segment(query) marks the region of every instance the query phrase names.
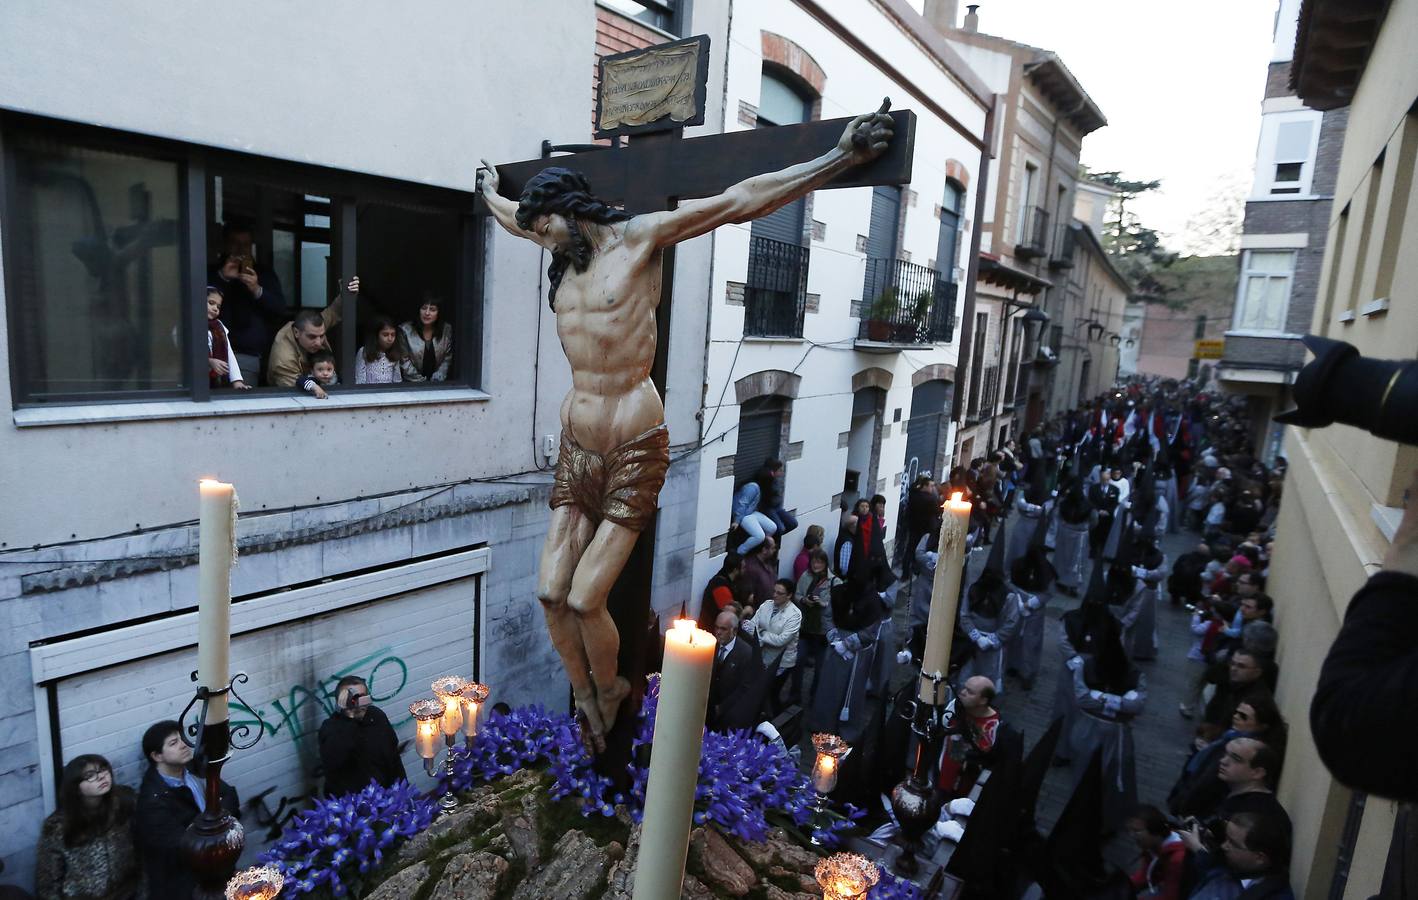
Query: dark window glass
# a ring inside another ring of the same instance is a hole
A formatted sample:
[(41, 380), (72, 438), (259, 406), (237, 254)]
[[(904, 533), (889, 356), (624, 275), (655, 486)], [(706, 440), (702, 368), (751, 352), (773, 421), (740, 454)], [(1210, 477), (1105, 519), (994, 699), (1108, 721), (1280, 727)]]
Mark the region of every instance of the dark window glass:
[(675, 10), (676, 0), (603, 0), (607, 6), (631, 18), (671, 33), (676, 33)]
[(1274, 181), (1278, 183), (1291, 183), (1300, 181), (1303, 167), (1303, 162), (1292, 162), (1290, 163), (1280, 163), (1276, 165), (1276, 172)]
[(22, 132), (7, 135), (13, 179), (5, 220), (7, 239), (6, 271), (18, 401), (43, 401), (88, 394), (181, 389), (183, 382), (181, 341), (183, 309), (179, 215), (179, 166), (174, 162)]

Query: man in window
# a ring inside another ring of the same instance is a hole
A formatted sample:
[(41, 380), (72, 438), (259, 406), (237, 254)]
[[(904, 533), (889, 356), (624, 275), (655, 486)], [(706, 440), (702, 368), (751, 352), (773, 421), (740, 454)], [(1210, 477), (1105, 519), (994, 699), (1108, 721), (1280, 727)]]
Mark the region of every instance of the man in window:
[[(270, 346), (267, 367), (267, 383), (273, 386), (291, 388), (296, 387), (301, 378), (311, 372), (311, 358), (318, 353), (331, 350), (327, 338), (327, 330), (341, 322), (342, 292), (323, 310), (303, 309), (295, 319), (278, 330)], [(360, 281), (356, 275), (344, 288), (351, 294), (358, 294)]]
[(242, 368), (254, 380), (260, 369), (260, 358), (269, 347), (275, 324), (286, 314), (286, 301), (278, 278), (269, 264), (256, 262), (252, 225), (244, 220), (230, 219), (223, 225), (223, 252), (216, 266), (209, 271), (207, 283), (221, 288), (224, 300), (220, 318), (228, 330), (230, 343)]

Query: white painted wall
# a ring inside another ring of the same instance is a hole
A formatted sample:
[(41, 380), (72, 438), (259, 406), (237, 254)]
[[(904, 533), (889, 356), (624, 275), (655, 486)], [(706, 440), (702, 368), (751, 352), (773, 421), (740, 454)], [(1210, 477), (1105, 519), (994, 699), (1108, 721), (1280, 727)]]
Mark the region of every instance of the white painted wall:
[[(852, 302), (861, 299), (865, 258), (856, 249), (857, 235), (866, 233), (870, 204), (870, 188), (819, 191), (813, 197), (812, 217), (826, 224), (825, 239), (812, 241), (807, 291), (820, 295), (819, 312), (806, 314), (803, 341), (743, 340), (743, 307), (726, 304), (726, 283), (746, 280), (750, 226), (726, 226), (717, 231), (706, 383), (703, 463), (700, 468), (693, 583), (697, 593), (724, 558), (710, 553), (711, 540), (727, 530), (733, 478), (716, 476), (715, 460), (736, 452), (738, 411), (733, 381), (772, 368), (801, 375), (800, 395), (792, 404), (789, 442), (803, 442), (802, 457), (786, 464), (785, 506), (796, 509), (802, 525), (782, 546), (779, 557), (786, 572), (810, 523), (824, 526), (829, 544), (836, 536), (838, 513), (831, 500), (841, 490), (848, 452), (838, 437), (851, 428), (852, 375), (870, 367), (891, 370), (894, 379), (886, 397), (878, 477), (885, 477), (889, 535), (894, 529), (899, 484), (893, 480), (903, 467), (913, 372), (933, 363), (956, 364), (956, 343), (885, 354), (862, 353), (852, 349), (860, 321), (850, 313)], [(761, 31), (771, 31), (799, 44), (827, 74), (821, 114), (824, 119), (857, 114), (876, 108), (883, 96), (891, 96), (894, 108), (912, 108), (918, 116), (912, 184), (918, 202), (908, 207), (901, 248), (923, 266), (936, 256), (939, 222), (933, 213), (944, 192), (946, 160), (957, 159), (972, 174), (964, 205), (966, 220), (973, 217), (979, 151), (789, 0), (770, 0), (734, 6), (727, 77), (727, 108), (736, 110), (739, 100), (757, 105), (762, 67)], [(984, 111), (890, 21), (872, 6), (846, 0), (830, 0), (822, 5), (975, 133), (983, 133)], [(959, 265), (964, 265), (971, 232), (964, 231), (959, 242)], [(876, 486), (864, 484), (861, 491), (870, 496)], [(963, 309), (963, 284), (955, 312)], [(725, 130), (743, 129), (735, 120)]]

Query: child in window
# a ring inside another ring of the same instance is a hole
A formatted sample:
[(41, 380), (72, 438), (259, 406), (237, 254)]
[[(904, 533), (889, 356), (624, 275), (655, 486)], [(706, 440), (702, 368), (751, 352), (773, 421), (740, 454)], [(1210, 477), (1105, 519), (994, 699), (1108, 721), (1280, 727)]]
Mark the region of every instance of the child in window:
[(206, 338), (208, 349), (209, 379), (212, 387), (231, 387), (238, 390), (249, 390), (252, 386), (245, 382), (234, 350), (230, 342), (228, 328), (219, 318), (223, 303), (223, 295), (220, 289), (214, 286), (206, 286), (207, 332)]
[(374, 316), (373, 326), (363, 347), (356, 355), (355, 384), (375, 384), (398, 383), (402, 381), (400, 366), (403, 355), (398, 339), (398, 332), (392, 320), (383, 316)]
[(338, 383), (334, 355), (328, 351), (320, 351), (311, 356), (311, 371), (301, 376), (297, 382), (298, 389), (312, 393), (317, 399), (327, 399), (328, 395), (324, 388)]

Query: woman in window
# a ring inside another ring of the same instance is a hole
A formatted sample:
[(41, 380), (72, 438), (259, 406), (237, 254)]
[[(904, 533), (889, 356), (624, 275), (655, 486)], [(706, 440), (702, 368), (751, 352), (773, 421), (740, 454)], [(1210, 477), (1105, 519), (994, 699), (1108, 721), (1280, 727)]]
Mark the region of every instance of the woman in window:
[(434, 295), (425, 295), (415, 320), (403, 323), (400, 327), (405, 357), (400, 364), (403, 382), (441, 382), (447, 379), (451, 365), (452, 353), (452, 326), (441, 318), (442, 301)]
[(405, 358), (398, 336), (398, 332), (391, 320), (384, 316), (374, 316), (371, 330), (361, 351), (356, 354), (355, 384), (374, 384), (397, 383), (401, 381), (401, 365)]
[(114, 783), (112, 767), (102, 755), (83, 755), (71, 760), (62, 771), (58, 809), (43, 821), (37, 852), (36, 885), (38, 900), (60, 900), (80, 897), (107, 900), (131, 900), (139, 895), (140, 870), (133, 842), (132, 822), (136, 799), (133, 790)]

